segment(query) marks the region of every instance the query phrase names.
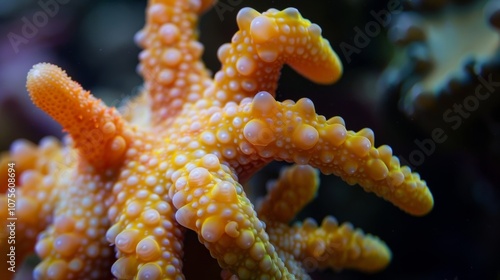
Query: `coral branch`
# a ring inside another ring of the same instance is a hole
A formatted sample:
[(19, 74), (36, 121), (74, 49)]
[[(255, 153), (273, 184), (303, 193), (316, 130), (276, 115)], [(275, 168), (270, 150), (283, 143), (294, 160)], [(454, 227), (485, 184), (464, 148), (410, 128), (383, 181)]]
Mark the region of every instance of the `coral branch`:
[[(167, 195), (168, 185), (164, 173), (169, 157), (164, 153), (150, 151), (152, 146), (161, 147), (161, 143), (156, 142), (152, 137), (137, 137), (129, 152), (133, 154), (145, 155), (139, 159), (133, 158), (129, 160), (113, 188), (113, 194), (118, 198), (109, 204), (108, 218), (111, 222), (111, 227), (107, 230), (106, 237), (107, 242), (116, 246), (117, 258), (111, 269), (114, 276), (119, 279), (130, 278), (136, 276), (140, 279), (183, 279), (183, 242), (185, 229), (174, 220), (175, 209), (169, 196)], [(164, 172), (156, 172), (161, 169)]]
[[(212, 256), (216, 258), (223, 268), (229, 269), (243, 279), (267, 278), (272, 279), (293, 279), (269, 241), (264, 225), (257, 217), (252, 204), (245, 195), (241, 186), (235, 179), (227, 166), (221, 164), (215, 155), (208, 154), (199, 160), (190, 161), (191, 163), (172, 174), (173, 185), (170, 192), (174, 205), (178, 210), (175, 215), (178, 222), (185, 227), (198, 232), (200, 241), (210, 250)], [(189, 158), (193, 156), (184, 155)]]
[(408, 167), (400, 165), (398, 158), (392, 155), (392, 149), (386, 145), (375, 148), (373, 131), (369, 129), (363, 129), (357, 132), (346, 130), (343, 120), (339, 117), (335, 117), (328, 120), (316, 114), (313, 103), (308, 99), (304, 98), (295, 103), (291, 101), (277, 102), (268, 92), (261, 92), (255, 96), (252, 102), (242, 102), (240, 109), (248, 120), (243, 126), (243, 136), (247, 142), (240, 143), (240, 147), (251, 146), (246, 153), (250, 155), (256, 153), (263, 157), (283, 160), (300, 164), (309, 164), (320, 169), (325, 174), (335, 174), (350, 184), (359, 184), (367, 191), (373, 192), (413, 215), (424, 215), (432, 209), (433, 199), (425, 181), (421, 180), (417, 173), (412, 173)]
[[(54, 211), (54, 217), (53, 224), (39, 236), (35, 249), (37, 254), (42, 260), (35, 269), (34, 276), (38, 279), (81, 279), (87, 277), (98, 279), (102, 279), (111, 277), (110, 267), (113, 259), (113, 249), (103, 238), (110, 221), (106, 218), (106, 202), (105, 198), (109, 196), (111, 179), (92, 172), (92, 168), (87, 168), (71, 179), (72, 183), (65, 194), (60, 194), (60, 202)], [(78, 196), (69, 194), (78, 193)]]
[(299, 211), (313, 199), (317, 192), (319, 185), (319, 178), (317, 170), (307, 165), (294, 165), (294, 166), (283, 169), (278, 180), (269, 185), (268, 189), (268, 193), (258, 208), (258, 212), (259, 216), (268, 221), (274, 221), (287, 224), (294, 218)]
[(108, 108), (99, 100), (94, 98), (77, 83), (71, 80), (59, 67), (46, 63), (41, 63), (34, 66), (28, 74), (27, 83), (28, 90), (34, 103), (61, 124), (66, 131), (71, 135), (82, 157), (90, 164), (99, 169), (114, 166), (120, 164), (127, 146), (128, 139), (131, 133), (118, 113), (114, 108)]
[(201, 98), (202, 91), (213, 82), (209, 79), (209, 72), (200, 60), (203, 50), (203, 46), (197, 40), (196, 26), (198, 13), (204, 10), (215, 1), (151, 1), (147, 8), (147, 22), (145, 27), (136, 34), (136, 42), (144, 49), (139, 56), (140, 60), (139, 71), (143, 76), (145, 81), (145, 89), (150, 96), (154, 123), (159, 123), (166, 118), (174, 116), (178, 113), (184, 103), (193, 102)]
[(386, 267), (389, 263), (391, 259), (391, 253), (386, 244), (376, 237), (369, 235), (365, 235), (360, 229), (353, 229), (352, 224), (346, 223), (339, 226), (334, 218), (330, 217), (326, 217), (319, 228), (313, 219), (306, 219), (302, 224), (298, 223), (291, 227), (275, 222), (268, 222), (268, 230), (270, 239), (277, 247), (291, 255), (296, 259), (301, 262), (308, 265), (310, 270), (329, 268), (340, 269), (350, 268), (368, 272), (373, 272), (378, 271)]
[(224, 104), (229, 100), (239, 102), (245, 97), (253, 97), (258, 91), (267, 91), (274, 95), (282, 66), (287, 63), (299, 73), (315, 82), (327, 84), (335, 82), (342, 74), (342, 66), (336, 53), (332, 50), (328, 41), (321, 36), (321, 28), (317, 25), (302, 17), (296, 9), (288, 8), (282, 11), (272, 9), (262, 14), (251, 8), (243, 8), (238, 14), (237, 19), (239, 30), (233, 37), (231, 43), (225, 44), (219, 48), (218, 55), (223, 67), (215, 76), (215, 83), (213, 88), (209, 88), (206, 94)]
[(303, 263), (306, 269), (311, 270), (329, 268), (339, 269), (352, 268), (360, 270), (373, 272), (382, 269), (389, 264), (392, 255), (386, 244), (374, 236), (366, 235), (359, 229), (354, 230), (351, 224), (345, 223), (339, 226), (334, 217), (325, 217), (320, 228), (313, 219), (307, 219), (302, 223), (296, 223), (291, 227), (287, 225), (305, 205), (312, 200), (319, 184), (319, 179), (316, 170), (309, 166), (294, 165), (283, 169), (280, 176), (270, 189), (258, 212), (259, 215), (266, 223), (271, 242), (275, 245), (280, 255), (285, 255), (284, 259), (288, 260), (285, 264), (290, 271), (298, 271), (295, 262)]

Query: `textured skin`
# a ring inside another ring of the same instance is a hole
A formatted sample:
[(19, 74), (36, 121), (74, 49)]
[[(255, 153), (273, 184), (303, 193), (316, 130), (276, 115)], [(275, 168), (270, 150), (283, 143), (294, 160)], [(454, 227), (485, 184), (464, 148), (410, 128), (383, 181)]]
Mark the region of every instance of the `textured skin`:
[[(292, 259), (300, 261), (308, 271), (330, 267), (335, 269), (352, 268), (369, 272), (378, 270), (390, 261), (391, 255), (389, 248), (377, 238), (370, 235), (364, 235), (360, 229), (354, 230), (351, 224), (345, 223), (339, 226), (335, 218), (330, 216), (325, 217), (320, 228), (313, 219), (307, 219), (302, 223), (296, 223), (291, 228), (288, 224), (300, 210), (314, 198), (318, 187), (319, 181), (317, 170), (307, 165), (295, 165), (283, 169), (279, 179), (270, 188), (267, 196), (259, 207), (258, 214), (266, 223), (271, 242), (276, 246), (281, 255), (293, 255), (293, 258), (289, 257), (282, 259)], [(294, 269), (290, 264), (286, 263), (290, 270)], [(308, 276), (303, 276), (299, 279), (306, 279)]]
[[(203, 49), (196, 39), (195, 24), (200, 13), (209, 7), (212, 1), (150, 1), (147, 10), (147, 24), (135, 39), (146, 49), (141, 53), (139, 70), (145, 78), (145, 89), (141, 96), (127, 106), (128, 112), (122, 115), (93, 97), (56, 66), (44, 63), (35, 65), (28, 75), (27, 86), (33, 102), (60, 123), (70, 135), (63, 145), (52, 139), (45, 140), (38, 147), (21, 141), (14, 144), (10, 152), (2, 156), (2, 163), (15, 161), (20, 175), (18, 190), (18, 240), (24, 244), (18, 262), (28, 253), (38, 234), (35, 250), (42, 260), (33, 273), (36, 279), (108, 279), (113, 276), (119, 279), (182, 279), (183, 238), (186, 230), (193, 230), (223, 269), (221, 276), (225, 279), (308, 279), (306, 271), (319, 268), (352, 268), (368, 271), (380, 270), (390, 262), (390, 251), (383, 242), (346, 224), (338, 226), (333, 218), (327, 217), (319, 228), (311, 219), (291, 227), (287, 223), (313, 198), (318, 187), (317, 169), (326, 174), (332, 173), (386, 199), (410, 214), (423, 215), (432, 209), (433, 199), (424, 181), (406, 167), (401, 167), (389, 146), (374, 147), (374, 134), (369, 128), (356, 132), (348, 131), (341, 117), (326, 118), (315, 113), (313, 103), (308, 99), (278, 102), (273, 97), (282, 64), (286, 62), (300, 73), (316, 82), (329, 83), (338, 79), (342, 71), (338, 58), (315, 25), (306, 20), (293, 8), (278, 11), (272, 9), (262, 14), (245, 7), (238, 15), (239, 31), (230, 44), (222, 46), (218, 53), (223, 66), (212, 81), (199, 58)], [(286, 169), (262, 202), (258, 214), (240, 184), (274, 159), (301, 164)], [(6, 242), (1, 241), (2, 256), (7, 251)], [(0, 198), (0, 204), (6, 204), (6, 194)], [(2, 212), (0, 219), (6, 221), (6, 213)]]

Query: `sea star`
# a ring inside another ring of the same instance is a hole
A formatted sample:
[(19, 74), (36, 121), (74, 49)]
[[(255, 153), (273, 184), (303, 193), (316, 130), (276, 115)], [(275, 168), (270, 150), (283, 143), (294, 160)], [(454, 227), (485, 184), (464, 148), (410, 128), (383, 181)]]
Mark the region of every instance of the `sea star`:
[[(328, 41), (321, 36), (321, 29), (302, 17), (296, 9), (270, 10), (261, 14), (250, 8), (241, 9), (237, 17), (239, 29), (230, 43), (220, 47), (218, 55), (223, 67), (212, 79), (200, 60), (202, 45), (197, 41), (196, 24), (198, 18), (214, 1), (151, 0), (148, 5), (146, 27), (135, 37), (142, 48), (139, 71), (145, 79), (144, 92), (121, 113), (97, 100), (56, 66), (45, 63), (35, 65), (28, 75), (27, 87), (33, 102), (60, 123), (69, 134), (62, 145), (53, 138), (43, 139), (38, 147), (24, 141), (14, 142), (10, 152), (2, 157), (2, 176), (7, 173), (7, 163), (14, 163), (18, 176), (16, 218), (16, 261), (20, 262), (33, 248), (42, 260), (33, 272), (36, 279), (156, 279), (182, 279), (183, 238), (186, 230), (193, 230), (223, 269), (222, 277), (228, 279), (309, 279), (303, 264), (315, 263), (314, 268), (354, 268), (366, 271), (380, 270), (389, 263), (391, 255), (386, 245), (376, 237), (364, 234), (347, 223), (339, 226), (332, 217), (325, 218), (319, 228), (311, 219), (290, 227), (288, 223), (314, 195), (318, 186), (317, 169), (325, 174), (336, 174), (350, 184), (358, 184), (368, 191), (373, 192), (413, 215), (424, 215), (432, 209), (433, 198), (424, 181), (407, 167), (401, 165), (389, 146), (374, 147), (374, 133), (366, 128), (356, 132), (347, 130), (341, 117), (326, 118), (317, 114), (310, 99), (275, 101), (274, 94), (282, 65), (286, 63), (303, 75), (318, 83), (332, 83), (340, 77), (343, 68)], [(274, 159), (299, 164), (285, 169), (256, 212), (240, 184)], [(7, 209), (9, 188), (4, 188), (0, 207)], [(1, 240), (2, 257), (9, 252), (6, 240)], [(0, 219), (7, 221), (7, 212), (1, 211)]]

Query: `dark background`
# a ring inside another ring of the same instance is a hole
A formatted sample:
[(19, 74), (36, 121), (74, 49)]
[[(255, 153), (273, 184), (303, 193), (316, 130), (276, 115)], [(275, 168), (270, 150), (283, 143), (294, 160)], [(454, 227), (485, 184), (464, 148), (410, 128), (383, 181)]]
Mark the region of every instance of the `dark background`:
[[(310, 216), (320, 221), (325, 215), (334, 215), (341, 222), (348, 221), (368, 232), (378, 236), (388, 244), (394, 255), (389, 267), (380, 273), (369, 275), (353, 271), (327, 271), (313, 274), (316, 279), (500, 279), (500, 199), (498, 142), (499, 126), (494, 122), (479, 120), (464, 120), (464, 127), (454, 131), (447, 130), (449, 141), (436, 145), (435, 151), (426, 156), (416, 169), (427, 182), (435, 197), (435, 209), (426, 217), (412, 217), (372, 194), (367, 194), (358, 186), (351, 187), (333, 176), (322, 176), (318, 197), (304, 211), (299, 219)], [(111, 106), (118, 106), (138, 92), (142, 80), (135, 72), (138, 50), (133, 41), (133, 34), (144, 25), (145, 1), (71, 1), (59, 7), (59, 11), (24, 44), (20, 44), (16, 53), (8, 37), (11, 32), (21, 35), (24, 19), (32, 21), (34, 15), (43, 9), (35, 0), (10, 1), (0, 0), (0, 151), (8, 150), (10, 143), (17, 138), (26, 138), (36, 142), (45, 135), (62, 136), (61, 128), (31, 103), (25, 88), (26, 75), (32, 65), (42, 61), (55, 63), (63, 68), (77, 81)], [(414, 142), (432, 137), (417, 120), (409, 118), (399, 110), (397, 96), (391, 95), (385, 89), (382, 77), (397, 49), (388, 39), (384, 27), (359, 54), (351, 55), (352, 61), (348, 64), (339, 47), (341, 41), (353, 45), (354, 27), (363, 27), (373, 19), (369, 12), (387, 9), (387, 2), (362, 0), (315, 1), (220, 1), (227, 4), (237, 3), (234, 8), (218, 13), (213, 9), (202, 18), (201, 40), (205, 45), (204, 61), (214, 73), (221, 67), (216, 57), (217, 46), (229, 41), (236, 30), (235, 18), (238, 10), (248, 5), (261, 12), (272, 7), (282, 9), (289, 6), (297, 7), (303, 16), (320, 25), (323, 32), (343, 61), (345, 72), (341, 80), (333, 86), (320, 86), (309, 82), (285, 67), (277, 94), (278, 100), (308, 97), (315, 103), (317, 112), (328, 117), (339, 115), (345, 119), (348, 129), (358, 130), (364, 127), (372, 127), (376, 136), (376, 145), (389, 144), (397, 155), (407, 159), (411, 152), (419, 148)], [(253, 180), (254, 185), (263, 186), (267, 179), (276, 178), (281, 165), (273, 164)], [(475, 136), (488, 141), (486, 146), (479, 142), (455, 141)], [(474, 128), (490, 127), (494, 128), (476, 135)], [(186, 252), (187, 263), (194, 263), (189, 259), (192, 252)], [(189, 273), (187, 279), (198, 279)]]

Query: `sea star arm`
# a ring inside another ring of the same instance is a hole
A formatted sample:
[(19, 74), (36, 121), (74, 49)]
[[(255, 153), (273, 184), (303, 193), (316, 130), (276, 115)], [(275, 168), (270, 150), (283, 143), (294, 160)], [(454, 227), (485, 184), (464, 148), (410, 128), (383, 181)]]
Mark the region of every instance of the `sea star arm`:
[(245, 97), (253, 97), (258, 91), (266, 91), (274, 95), (282, 66), (286, 63), (302, 75), (315, 82), (326, 84), (335, 82), (340, 76), (342, 71), (342, 66), (338, 57), (331, 47), (329, 42), (321, 36), (321, 28), (317, 25), (302, 17), (295, 8), (288, 8), (282, 11), (271, 9), (261, 14), (252, 8), (242, 8), (238, 14), (237, 19), (239, 30), (233, 37), (231, 42), (221, 46), (218, 51), (218, 56), (223, 68), (215, 74), (214, 85), (205, 92), (205, 96), (218, 100), (223, 104), (229, 101), (239, 102)]
[[(350, 184), (359, 184), (367, 191), (372, 192), (384, 198), (408, 213), (415, 215), (424, 215), (432, 209), (433, 199), (431, 194), (425, 183), (417, 173), (412, 173), (408, 167), (400, 165), (398, 158), (392, 155), (392, 149), (386, 145), (375, 148), (373, 132), (369, 129), (363, 129), (357, 132), (347, 131), (343, 120), (339, 117), (335, 117), (328, 120), (316, 114), (313, 103), (309, 99), (303, 98), (296, 103), (292, 101), (277, 102), (268, 92), (261, 92), (256, 95), (253, 100), (245, 99), (240, 104), (237, 116), (240, 129), (235, 132), (238, 146), (242, 154), (246, 155), (249, 161), (283, 160), (300, 164), (308, 164), (317, 168), (324, 174), (335, 174)], [(234, 123), (235, 116), (227, 116), (220, 122), (227, 123)], [(241, 169), (240, 175), (246, 176), (253, 169), (247, 170)], [(256, 164), (256, 169), (263, 165)]]
[(387, 245), (374, 236), (366, 235), (359, 229), (355, 230), (348, 222), (339, 226), (333, 217), (328, 217), (323, 220), (322, 224), (319, 228), (313, 219), (307, 219), (302, 223), (297, 223), (292, 227), (287, 225), (302, 208), (314, 198), (319, 182), (317, 171), (308, 165), (295, 165), (283, 169), (278, 179), (270, 188), (258, 211), (259, 215), (266, 223), (271, 242), (276, 246), (277, 250), (290, 271), (296, 268), (290, 266), (298, 262), (309, 270), (322, 269), (327, 267), (336, 269), (351, 268), (366, 271), (374, 271), (382, 269), (390, 262), (391, 254)]
[[(173, 172), (171, 178), (173, 185), (170, 189), (170, 193), (174, 206), (178, 209), (175, 215), (177, 221), (185, 227), (197, 232), (200, 240), (210, 251), (212, 256), (216, 258), (223, 269), (228, 269), (242, 279), (268, 278), (273, 279), (293, 279), (277, 254), (273, 246), (269, 241), (264, 225), (258, 218), (251, 203), (245, 195), (232, 170), (226, 164), (219, 162), (219, 158), (213, 154), (207, 154), (198, 160), (191, 160), (188, 164)], [(189, 156), (180, 154), (175, 157), (180, 160)]]
[(136, 42), (145, 49), (139, 54), (140, 62), (138, 70), (144, 78), (145, 93), (149, 94), (153, 119), (153, 123), (158, 123), (169, 117), (175, 116), (185, 102), (193, 102), (201, 98), (202, 92), (212, 82), (209, 76), (209, 72), (200, 59), (203, 51), (203, 45), (197, 41), (196, 25), (199, 15), (215, 2), (214, 0), (192, 1), (172, 1), (158, 0), (149, 2), (147, 9), (147, 21), (145, 27), (136, 34)]

